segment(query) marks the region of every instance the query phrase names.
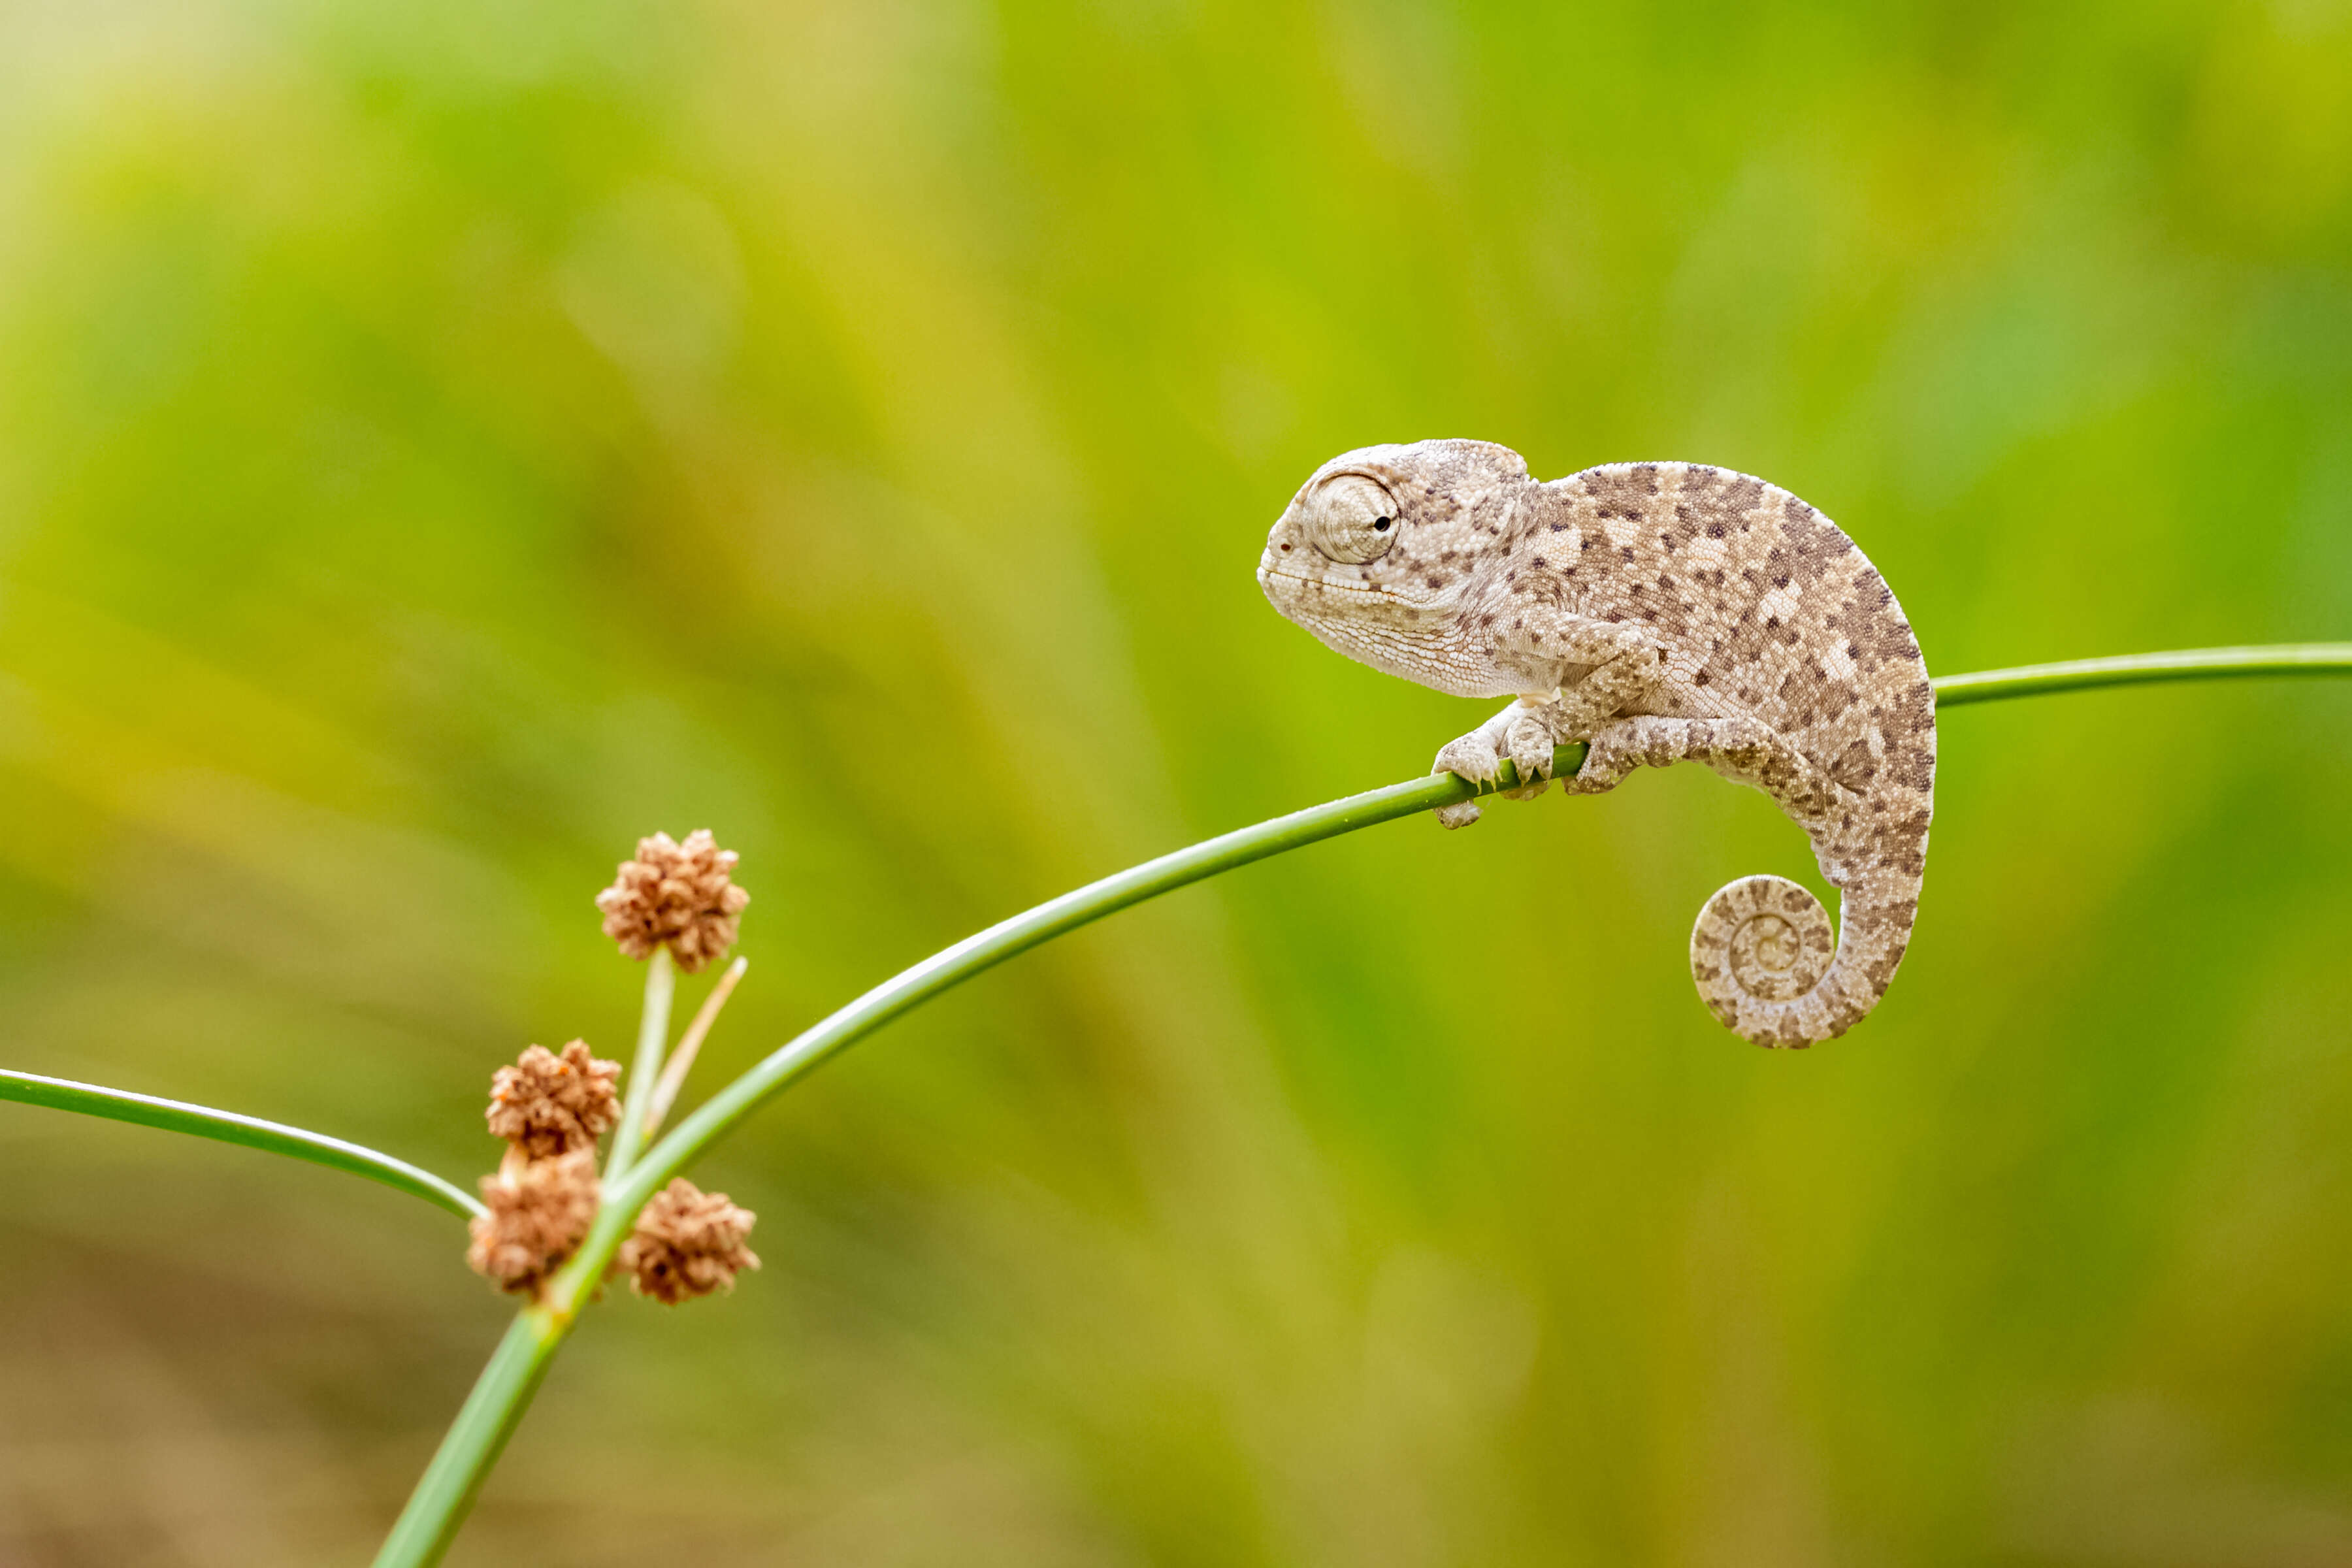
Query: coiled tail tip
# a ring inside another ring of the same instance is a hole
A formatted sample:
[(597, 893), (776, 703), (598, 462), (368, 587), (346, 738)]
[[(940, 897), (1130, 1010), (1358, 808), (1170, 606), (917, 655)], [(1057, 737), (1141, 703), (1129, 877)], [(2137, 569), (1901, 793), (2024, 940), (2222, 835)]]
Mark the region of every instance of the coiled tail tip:
[(1801, 885), (1775, 875), (1754, 875), (1731, 882), (1713, 895), (1700, 911), (1692, 932), (1690, 953), (1693, 974), (1702, 999), (1720, 1022), (1749, 1041), (1769, 1047), (1801, 1047), (1840, 1033), (1853, 1021), (1846, 1009), (1831, 1007), (1822, 982), (1831, 974), (1838, 946), (1828, 915), (1818, 900)]

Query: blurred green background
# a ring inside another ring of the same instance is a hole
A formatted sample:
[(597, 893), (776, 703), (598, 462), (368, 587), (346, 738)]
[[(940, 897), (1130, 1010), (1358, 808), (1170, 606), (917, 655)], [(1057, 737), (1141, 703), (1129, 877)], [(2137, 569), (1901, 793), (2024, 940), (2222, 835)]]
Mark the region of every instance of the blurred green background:
[[(640, 832), (708, 826), (742, 853), (751, 975), (706, 1058), (705, 1089), (869, 984), (989, 921), (1150, 853), (1412, 773), (1484, 710), (1349, 664), (1271, 613), (1251, 580), (1265, 527), (1316, 463), (1360, 442), (1463, 434), (1511, 443), (1546, 477), (1618, 458), (1699, 458), (1787, 484), (1855, 534), (1902, 595), (1934, 669), (2352, 631), (2352, 5), (2271, 4), (1426, 6), (1276, 1), (11, 4), (0, 16), (0, 995), (5, 1063), (294, 1120), (468, 1176), (494, 1162), (479, 1115), (489, 1069), (532, 1040), (625, 1054), (640, 974), (601, 941), (589, 899)], [(1683, 956), (1697, 905), (1735, 874), (1814, 872), (1769, 804), (1694, 768), (1640, 777), (1607, 800), (1500, 807), (1466, 835), (1393, 824), (1193, 889), (995, 973), (826, 1069), (696, 1172), (757, 1211), (765, 1269), (731, 1298), (676, 1311), (609, 1301), (562, 1360), (452, 1561), (468, 1564), (2322, 1564), (2352, 1555), (2352, 689), (2306, 681), (2073, 696), (1949, 714), (1925, 917), (1900, 983), (1857, 1034), (1801, 1057), (1754, 1051), (1707, 1018)], [(365, 1561), (501, 1328), (448, 1215), (336, 1174), (147, 1131), (0, 1106), (0, 1563), (269, 1565)]]

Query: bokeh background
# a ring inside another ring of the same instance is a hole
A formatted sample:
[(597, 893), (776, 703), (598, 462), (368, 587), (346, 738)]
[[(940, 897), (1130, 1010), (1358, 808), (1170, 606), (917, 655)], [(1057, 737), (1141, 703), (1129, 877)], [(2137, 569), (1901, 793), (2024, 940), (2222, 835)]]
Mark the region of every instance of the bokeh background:
[[(589, 899), (640, 832), (709, 826), (742, 853), (751, 973), (705, 1060), (706, 1089), (874, 981), (999, 915), (1208, 833), (1407, 775), (1483, 711), (1347, 663), (1272, 614), (1251, 581), (1265, 528), (1316, 463), (1360, 442), (1467, 434), (1512, 443), (1546, 476), (1611, 459), (1687, 457), (1769, 476), (1846, 525), (1898, 589), (1934, 668), (2352, 632), (2352, 8), (2342, 2), (1571, 6), (1242, 0), (13, 4), (0, 14), (0, 986), (5, 1062), (315, 1125), (471, 1179), (488, 1073), (531, 1040), (625, 1053), (640, 974), (601, 941)], [(1759, 1053), (1717, 1029), (1693, 996), (1683, 950), (1698, 903), (1735, 874), (1814, 871), (1769, 804), (1693, 769), (1640, 777), (1607, 800), (1498, 807), (1465, 835), (1407, 821), (1255, 867), (1026, 957), (871, 1041), (787, 1098), (696, 1173), (756, 1210), (765, 1269), (731, 1298), (672, 1312), (617, 1298), (572, 1342), (452, 1560), (464, 1564), (2324, 1564), (2352, 1551), (2352, 689), (2305, 681), (2072, 696), (1950, 714), (1924, 921), (1901, 981), (1864, 1029), (1807, 1056)], [(262, 1567), (366, 1561), (504, 1321), (446, 1214), (338, 1174), (139, 1130), (0, 1106), (0, 1563)]]

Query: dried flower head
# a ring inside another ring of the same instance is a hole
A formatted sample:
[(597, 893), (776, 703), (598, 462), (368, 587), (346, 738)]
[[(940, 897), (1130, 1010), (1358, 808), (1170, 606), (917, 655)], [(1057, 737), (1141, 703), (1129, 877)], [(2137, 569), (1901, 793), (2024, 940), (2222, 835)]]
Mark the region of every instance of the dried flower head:
[(743, 1245), (757, 1216), (733, 1205), (723, 1194), (704, 1194), (682, 1177), (674, 1179), (647, 1204), (619, 1255), (618, 1267), (631, 1272), (635, 1291), (671, 1305), (730, 1288), (739, 1270), (760, 1268), (759, 1259)]
[(592, 1150), (583, 1148), (569, 1154), (545, 1160), (526, 1160), (511, 1155), (496, 1174), (481, 1179), (480, 1190), (488, 1213), (470, 1220), (469, 1266), (506, 1291), (529, 1292), (576, 1248), (588, 1231), (598, 1206), (599, 1192)]
[(596, 896), (595, 904), (604, 916), (603, 929), (630, 959), (646, 959), (660, 945), (667, 942), (681, 970), (693, 973), (722, 955), (736, 939), (740, 915), (750, 895), (730, 881), (737, 855), (719, 848), (708, 828), (690, 833), (681, 845), (661, 832), (640, 840), (635, 858), (619, 865), (614, 884)]
[(497, 1069), (486, 1118), (489, 1131), (535, 1161), (589, 1148), (619, 1120), (619, 1100), (615, 1087), (620, 1063), (594, 1058), (583, 1040), (569, 1042), (559, 1055), (535, 1044), (527, 1048), (514, 1065)]

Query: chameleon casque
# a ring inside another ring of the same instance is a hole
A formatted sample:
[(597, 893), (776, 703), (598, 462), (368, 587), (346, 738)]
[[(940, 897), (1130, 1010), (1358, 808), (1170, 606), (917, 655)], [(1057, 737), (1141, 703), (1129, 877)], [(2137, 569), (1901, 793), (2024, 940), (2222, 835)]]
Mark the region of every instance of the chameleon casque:
[[(1515, 451), (1478, 440), (1433, 440), (1357, 448), (1318, 468), (1272, 529), (1257, 575), (1274, 607), (1343, 655), (1456, 696), (1513, 698), (1499, 713), (1439, 752), (1433, 771), (1492, 782), (1505, 756), (1541, 793), (1556, 743), (1588, 741), (1590, 753), (1566, 790), (1587, 795), (1611, 789), (1635, 767), (1693, 760), (1767, 794), (1808, 833), (1823, 877), (1841, 891), (1841, 937), (1810, 891), (1779, 876), (1748, 876), (1709, 899), (1693, 929), (1690, 961), (1701, 996), (1722, 1023), (1759, 1046), (1801, 1047), (1842, 1034), (1872, 1008), (1894, 977), (1915, 922), (1930, 822), (1936, 747), (1934, 694), (1913, 631), (1883, 578), (1842, 530), (1794, 495), (1749, 476), (1691, 463), (1616, 463), (1538, 483)], [(1449, 828), (1476, 820), (1479, 806), (1463, 802), (1435, 813)]]

